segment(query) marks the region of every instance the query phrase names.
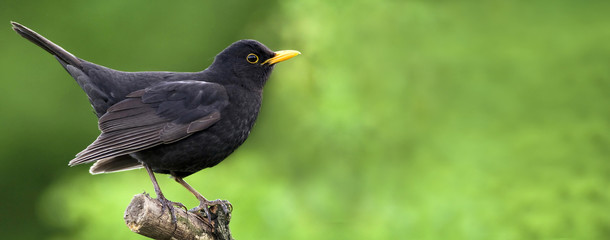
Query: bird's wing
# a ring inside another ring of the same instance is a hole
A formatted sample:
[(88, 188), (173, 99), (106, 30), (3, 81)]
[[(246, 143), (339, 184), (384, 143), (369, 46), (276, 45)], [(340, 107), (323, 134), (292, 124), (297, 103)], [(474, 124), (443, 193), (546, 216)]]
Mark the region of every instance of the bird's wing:
[(172, 143), (187, 137), (196, 132), (206, 129), (222, 118), (220, 112), (229, 102), (228, 96), (224, 87), (220, 84), (198, 81), (178, 81), (176, 82), (167, 82), (134, 92), (128, 95), (126, 99), (110, 107), (107, 111), (99, 120), (99, 127), (102, 133), (94, 142), (76, 156), (69, 164), (71, 166), (115, 157), (128, 154), (164, 144)]

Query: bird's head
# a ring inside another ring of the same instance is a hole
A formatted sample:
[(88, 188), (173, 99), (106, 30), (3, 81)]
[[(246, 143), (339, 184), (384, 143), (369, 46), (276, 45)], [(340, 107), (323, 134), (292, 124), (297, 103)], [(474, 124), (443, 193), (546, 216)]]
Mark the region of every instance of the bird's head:
[(241, 40), (232, 44), (221, 52), (216, 56), (214, 62), (210, 68), (222, 72), (240, 81), (251, 81), (243, 84), (254, 86), (262, 89), (272, 71), (275, 64), (289, 59), (301, 53), (293, 50), (273, 51), (261, 43), (255, 40)]

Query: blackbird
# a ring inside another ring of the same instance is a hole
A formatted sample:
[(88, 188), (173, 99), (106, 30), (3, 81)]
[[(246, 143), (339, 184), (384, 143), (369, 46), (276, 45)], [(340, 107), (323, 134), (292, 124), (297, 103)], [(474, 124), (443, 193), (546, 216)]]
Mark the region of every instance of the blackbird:
[(69, 166), (87, 163), (94, 163), (90, 169), (91, 174), (108, 173), (143, 168), (147, 170), (159, 200), (170, 212), (175, 223), (175, 217), (172, 205), (184, 207), (181, 203), (169, 201), (163, 194), (156, 180), (154, 173), (169, 174), (179, 183), (190, 191), (201, 203), (190, 212), (203, 213), (210, 219), (208, 207), (220, 204), (226, 211), (228, 202), (221, 200), (209, 201), (182, 179), (203, 169), (215, 166), (227, 157), (246, 140), (255, 122), (261, 106), (263, 89), (276, 63), (292, 58), (301, 53), (293, 50), (272, 51), (260, 42), (253, 40), (239, 40), (220, 52), (208, 68), (200, 72), (127, 72), (115, 70), (80, 59), (37, 33), (18, 23), (11, 22), (13, 28), (18, 34), (52, 54), (84, 90), (98, 118), (98, 125), (101, 133), (96, 140), (69, 162)]

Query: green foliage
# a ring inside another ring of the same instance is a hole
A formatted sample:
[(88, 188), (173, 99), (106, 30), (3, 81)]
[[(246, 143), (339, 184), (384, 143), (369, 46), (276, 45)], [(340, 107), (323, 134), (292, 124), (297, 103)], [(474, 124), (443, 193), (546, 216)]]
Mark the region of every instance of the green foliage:
[[(3, 1), (0, 13), (6, 25), (0, 33), (4, 93), (0, 96), (0, 143), (1, 231), (6, 239), (136, 239), (120, 219), (131, 197), (143, 191), (154, 192), (144, 170), (89, 177), (86, 166), (67, 168), (67, 160), (98, 136), (94, 117), (83, 93), (53, 58), (10, 31), (9, 19), (25, 24), (84, 59), (121, 70), (134, 71), (154, 70), (197, 71), (211, 63), (213, 55), (237, 39), (254, 38), (274, 49), (296, 49), (304, 54), (278, 65), (267, 86), (262, 112), (249, 140), (223, 163), (185, 179), (208, 198), (226, 198), (234, 204), (233, 235), (239, 239), (602, 239), (610, 235), (609, 147), (610, 143), (610, 44), (610, 4), (606, 1), (593, 2), (557, 1), (455, 1), (283, 1), (270, 3), (226, 1), (180, 1), (167, 5), (145, 1), (109, 1), (91, 2), (65, 1)], [(194, 207), (197, 200), (172, 180), (160, 175), (159, 181), (167, 197)]]

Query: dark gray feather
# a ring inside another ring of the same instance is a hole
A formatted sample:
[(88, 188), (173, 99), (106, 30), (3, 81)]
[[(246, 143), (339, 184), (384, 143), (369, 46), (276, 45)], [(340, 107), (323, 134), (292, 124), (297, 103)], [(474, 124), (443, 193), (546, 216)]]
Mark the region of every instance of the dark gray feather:
[(102, 133), (96, 140), (72, 160), (69, 165), (75, 165), (95, 161), (110, 159), (154, 147), (159, 145), (172, 143), (185, 138), (196, 132), (206, 129), (221, 119), (221, 111), (229, 103), (225, 88), (220, 85), (198, 81), (180, 81), (176, 82), (164, 83), (127, 95), (128, 98), (110, 107), (106, 113), (99, 120), (99, 126)]

